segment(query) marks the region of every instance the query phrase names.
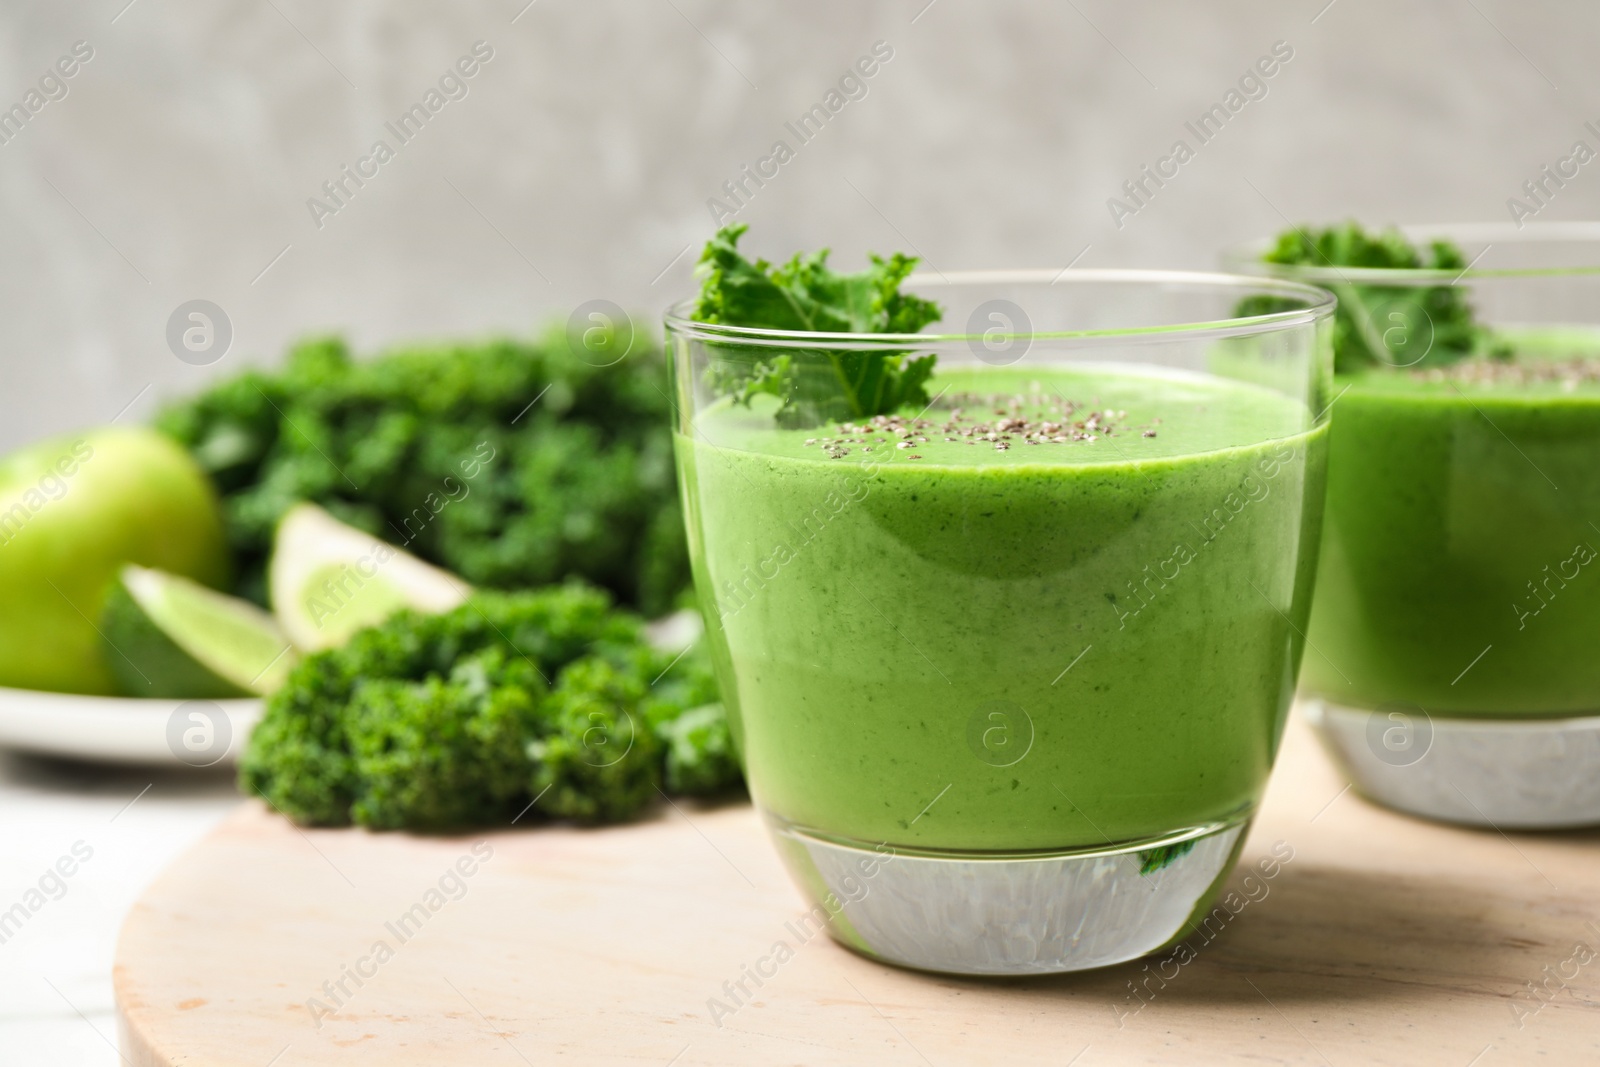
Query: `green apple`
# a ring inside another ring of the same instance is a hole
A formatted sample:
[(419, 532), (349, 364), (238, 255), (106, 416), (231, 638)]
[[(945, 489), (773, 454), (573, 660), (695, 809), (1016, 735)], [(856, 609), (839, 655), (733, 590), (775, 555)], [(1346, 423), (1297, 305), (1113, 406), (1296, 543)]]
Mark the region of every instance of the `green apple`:
[(101, 694), (116, 692), (97, 627), (108, 591), (121, 566), (130, 562), (182, 575), (215, 588), (224, 585), (229, 576), (229, 560), (218, 498), (207, 477), (180, 446), (149, 429), (109, 427), (33, 444), (0, 460), (0, 686)]

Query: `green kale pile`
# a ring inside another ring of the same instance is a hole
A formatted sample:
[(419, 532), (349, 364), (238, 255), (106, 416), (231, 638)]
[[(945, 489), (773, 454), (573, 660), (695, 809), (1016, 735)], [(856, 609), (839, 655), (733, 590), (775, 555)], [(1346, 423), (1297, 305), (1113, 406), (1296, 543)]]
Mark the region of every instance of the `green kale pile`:
[(575, 352), (561, 329), (536, 344), (511, 340), (405, 349), (358, 362), (337, 339), (296, 346), (281, 372), (248, 371), (162, 413), (157, 427), (187, 447), (219, 486), (240, 575), (235, 592), (265, 605), (264, 569), (277, 521), (297, 501), (314, 501), (341, 520), (403, 547), (481, 587), (532, 587), (579, 575), (652, 617), (677, 604), (688, 585), (687, 549), (672, 467), (665, 362), (639, 335), (625, 359), (606, 367)]
[[(1505, 359), (1510, 351), (1477, 322), (1466, 289), (1450, 283), (1426, 286), (1381, 286), (1342, 280), (1322, 282), (1339, 297), (1333, 331), (1336, 374), (1349, 374), (1380, 366), (1445, 365), (1476, 354)], [(1266, 263), (1317, 268), (1359, 268), (1464, 272), (1469, 265), (1459, 248), (1449, 241), (1433, 240), (1421, 251), (1394, 228), (1370, 233), (1353, 221), (1322, 229), (1292, 228), (1283, 232), (1262, 258)]]
[(241, 786), (302, 824), (433, 831), (510, 825), (525, 813), (592, 824), (627, 820), (662, 792), (709, 795), (738, 786), (741, 779), (737, 757), (709, 667), (695, 652), (675, 657), (645, 643), (638, 617), (612, 608), (605, 593), (576, 583), (537, 592), (482, 592), (448, 614), (428, 616), (407, 612), (357, 635), (346, 647), (308, 657), (269, 701), (241, 763)]
[[(919, 260), (897, 253), (887, 259), (871, 254), (869, 268), (857, 273), (838, 273), (827, 267), (828, 250), (793, 257), (782, 266), (747, 259), (735, 246), (747, 227), (739, 223), (722, 228), (709, 241), (700, 258), (702, 287), (691, 317), (703, 323), (772, 330), (867, 334), (915, 333), (942, 317), (939, 305), (899, 290)], [(713, 390), (747, 406), (756, 395), (769, 394), (783, 400), (776, 419), (783, 426), (798, 427), (892, 413), (907, 405), (926, 405), (926, 386), (936, 359), (930, 354), (914, 358), (896, 350), (822, 350), (775, 356), (770, 349), (719, 342), (709, 346), (714, 356), (708, 372)]]

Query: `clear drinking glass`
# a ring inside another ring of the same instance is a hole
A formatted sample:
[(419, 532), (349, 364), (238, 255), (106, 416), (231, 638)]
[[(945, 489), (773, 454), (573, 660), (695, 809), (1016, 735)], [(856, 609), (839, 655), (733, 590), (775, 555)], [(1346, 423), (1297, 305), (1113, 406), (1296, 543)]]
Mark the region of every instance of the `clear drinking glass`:
[[(1370, 351), (1367, 369), (1340, 367), (1332, 408), (1328, 513), (1303, 679), (1310, 717), (1332, 753), (1366, 795), (1401, 810), (1442, 820), (1501, 827), (1549, 828), (1600, 823), (1600, 526), (1600, 225), (1531, 224), (1401, 227), (1415, 243), (1445, 238), (1459, 245), (1470, 269), (1438, 271), (1276, 266), (1259, 262), (1263, 246), (1233, 254), (1231, 263), (1329, 287), (1339, 296), (1339, 343)], [(1462, 331), (1457, 310), (1463, 300), (1486, 330)]]
[[(676, 448), (698, 598), (752, 794), (818, 924), (856, 951), (917, 969), (976, 974), (1048, 973), (1108, 965), (1154, 951), (1187, 934), (1232, 864), (1266, 782), (1296, 682), (1323, 500), (1332, 297), (1315, 288), (1270, 279), (1144, 271), (1029, 271), (913, 277), (907, 288), (943, 305), (946, 333), (884, 336), (752, 330), (696, 323), (683, 303), (665, 317), (672, 360)], [(931, 356), (937, 360), (924, 389), (891, 414), (870, 415), (861, 398), (888, 395), (883, 372)]]

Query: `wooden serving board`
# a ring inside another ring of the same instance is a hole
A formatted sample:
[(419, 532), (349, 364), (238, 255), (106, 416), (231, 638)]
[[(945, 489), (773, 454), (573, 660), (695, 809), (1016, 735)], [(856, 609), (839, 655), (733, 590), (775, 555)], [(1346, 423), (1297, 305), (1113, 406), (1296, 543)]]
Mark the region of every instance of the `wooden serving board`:
[[(252, 802), (167, 871), (135, 906), (121, 935), (115, 972), (125, 1061), (146, 1065), (583, 1064), (1006, 1064), (1215, 1063), (1471, 1065), (1600, 1061), (1600, 834), (1503, 834), (1425, 824), (1371, 806), (1344, 788), (1303, 726), (1294, 726), (1234, 882), (1243, 905), (1188, 957), (1049, 979), (970, 981), (896, 970), (785, 926), (803, 911), (754, 813), (746, 806), (666, 808), (651, 821), (611, 830), (528, 829), (453, 840), (351, 831), (300, 831)], [(1294, 857), (1244, 895), (1243, 872), (1282, 841)], [(771, 973), (758, 988), (746, 967)]]

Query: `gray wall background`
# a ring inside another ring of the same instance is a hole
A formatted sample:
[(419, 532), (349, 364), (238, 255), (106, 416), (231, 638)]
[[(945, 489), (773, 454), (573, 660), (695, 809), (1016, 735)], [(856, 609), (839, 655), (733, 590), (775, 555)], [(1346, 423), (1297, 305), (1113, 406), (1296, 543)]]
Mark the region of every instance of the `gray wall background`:
[[(750, 247), (773, 256), (826, 244), (849, 266), (867, 250), (916, 250), (941, 269), (1079, 264), (1213, 267), (1220, 248), (1300, 220), (1501, 221), (1522, 182), (1566, 153), (1600, 111), (1593, 57), (1600, 15), (1593, 3), (1496, 0), (1224, 2), (903, 0), (744, 4), (723, 0), (402, 0), (91, 0), (17, 0), (0, 13), (0, 107), (17, 102), (76, 40), (89, 41), (95, 56), (0, 152), (0, 448), (83, 425), (148, 417), (160, 401), (253, 362), (275, 360), (295, 336), (338, 330), (363, 349), (405, 339), (527, 331), (585, 300), (602, 297), (650, 314), (690, 291), (693, 254), (714, 226), (705, 201), (783, 138), (797, 153), (736, 217), (754, 225)], [(384, 129), (480, 39), (495, 56), (336, 216), (314, 225), (305, 201), (388, 132)], [(1136, 215), (1114, 226), (1105, 201), (1187, 133), (1182, 126), (1217, 101), (1280, 39), (1295, 57)], [(167, 350), (166, 322), (176, 306), (197, 297), (220, 304), (234, 324), (233, 348), (219, 363), (191, 367)], [(815, 140), (803, 146), (785, 129), (881, 39), (895, 54)], [(1584, 168), (1539, 218), (1594, 218), (1600, 203), (1600, 164)]]

